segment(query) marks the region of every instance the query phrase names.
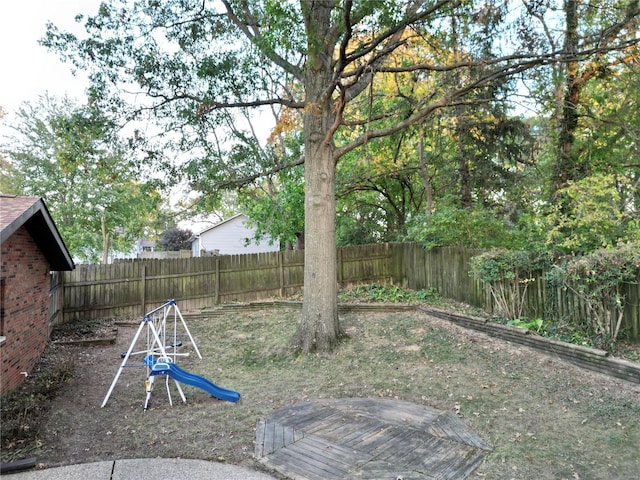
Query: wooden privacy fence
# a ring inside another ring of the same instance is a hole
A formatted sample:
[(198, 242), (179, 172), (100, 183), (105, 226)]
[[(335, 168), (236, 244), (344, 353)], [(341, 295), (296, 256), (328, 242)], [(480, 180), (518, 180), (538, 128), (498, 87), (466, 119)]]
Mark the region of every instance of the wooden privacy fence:
[(87, 319), (114, 316), (125, 317), (138, 316), (170, 299), (175, 299), (183, 310), (197, 309), (221, 303), (285, 296), (294, 293), (303, 287), (303, 251), (285, 251), (253, 254), (176, 259), (147, 259), (122, 261), (108, 265), (78, 265), (74, 271), (64, 273), (63, 287), (64, 291), (64, 321), (80, 318)]
[[(192, 310), (224, 303), (286, 297), (302, 291), (304, 275), (304, 251), (282, 251), (264, 253), (162, 260), (156, 259), (127, 260), (108, 265), (80, 265), (72, 272), (56, 272), (52, 279), (52, 287), (58, 306), (55, 322), (106, 317), (136, 317), (170, 299), (175, 299), (182, 310)], [(337, 250), (337, 280), (340, 286), (365, 283), (393, 284), (416, 290), (431, 289), (443, 297), (469, 304), (493, 312), (494, 305), (488, 288), (469, 274), (470, 259), (481, 251), (462, 248), (442, 248), (427, 250), (415, 243), (389, 243), (344, 247)], [(568, 323), (584, 321), (586, 309), (580, 300), (569, 291), (548, 287), (541, 271), (526, 287), (523, 315), (531, 319), (541, 317), (559, 319)], [(637, 340), (639, 336), (640, 314), (640, 286), (636, 283), (627, 285), (625, 292), (626, 304), (623, 327), (628, 336)]]
[[(459, 248), (442, 248), (426, 250), (416, 243), (394, 244), (393, 280), (409, 288), (417, 290), (432, 288), (445, 298), (449, 298), (481, 308), (493, 314), (496, 308), (488, 287), (470, 275), (470, 259), (482, 252), (478, 250)], [(523, 311), (522, 316), (532, 320), (538, 318), (553, 319), (570, 325), (583, 324), (589, 313), (585, 302), (571, 291), (558, 287), (550, 287), (545, 278), (545, 272), (537, 272), (527, 284), (520, 286), (519, 294), (523, 296)], [(622, 329), (628, 339), (640, 340), (640, 275), (636, 282), (624, 284), (621, 292), (624, 299), (624, 311)], [(614, 306), (612, 301), (612, 314), (615, 319)]]
[[(570, 325), (586, 325), (590, 315), (592, 315), (585, 299), (565, 287), (549, 285), (545, 277), (545, 272), (536, 272), (528, 283), (520, 285), (518, 294), (522, 297), (523, 306), (522, 311), (522, 317), (531, 320), (540, 318), (555, 321), (561, 324)], [(624, 308), (620, 331), (628, 338), (636, 341), (640, 339), (640, 274), (635, 282), (622, 284), (620, 293), (624, 303)], [(496, 313), (498, 310), (488, 288), (483, 286), (485, 290), (483, 303), (466, 302), (480, 307), (490, 313)], [(617, 318), (616, 303), (612, 297), (609, 312), (612, 319)], [(476, 299), (480, 299), (479, 295)]]
[[(276, 297), (286, 297), (302, 291), (304, 275), (304, 250), (178, 259), (144, 259), (128, 260), (106, 265), (78, 265), (74, 271), (62, 273), (58, 287), (64, 297), (64, 312), (62, 322), (78, 319), (88, 319), (115, 316), (123, 317), (138, 316), (169, 299), (175, 299), (182, 310), (200, 309), (222, 303), (243, 302)], [(348, 247), (338, 249), (338, 280), (342, 286), (366, 282), (389, 283), (392, 248), (387, 244)]]
[(482, 307), (490, 304), (490, 296), (481, 282), (470, 276), (469, 271), (471, 258), (481, 252), (480, 250), (452, 247), (427, 250), (415, 243), (397, 243), (392, 245), (393, 253), (393, 281), (401, 286), (415, 290), (432, 289), (442, 297), (452, 299), (475, 306)]
[(50, 329), (57, 324), (63, 321), (62, 315), (64, 306), (63, 289), (62, 287), (63, 283), (63, 272), (55, 271), (51, 273), (49, 295), (49, 310), (48, 325)]
[[(543, 296), (546, 315), (538, 316), (566, 321), (567, 323), (582, 322), (589, 314), (587, 305), (578, 296), (567, 290), (560, 287), (549, 288), (547, 285)], [(625, 333), (627, 338), (638, 341), (640, 337), (640, 275), (639, 275), (634, 283), (623, 283), (620, 292), (624, 305), (621, 327), (621, 331)], [(611, 303), (607, 310), (615, 322), (617, 316), (616, 307), (616, 299), (611, 298)]]

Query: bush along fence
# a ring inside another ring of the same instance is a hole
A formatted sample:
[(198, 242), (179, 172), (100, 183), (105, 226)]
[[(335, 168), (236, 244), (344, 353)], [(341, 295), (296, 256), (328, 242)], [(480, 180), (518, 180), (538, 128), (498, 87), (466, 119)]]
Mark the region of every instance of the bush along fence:
[(542, 325), (542, 319), (554, 320), (556, 327), (564, 325), (583, 332), (588, 332), (597, 345), (607, 350), (623, 335), (629, 339), (638, 341), (640, 320), (639, 306), (640, 298), (640, 252), (628, 245), (614, 249), (605, 249), (582, 255), (552, 258), (548, 253), (498, 250), (487, 251), (473, 257), (470, 265), (473, 276), (483, 282), (491, 296), (489, 304), (495, 314), (523, 325), (540, 329)]
[[(108, 265), (78, 265), (73, 272), (61, 272), (54, 276), (57, 301), (62, 311), (56, 313), (56, 323), (80, 319), (111, 317), (136, 317), (169, 299), (178, 301), (182, 310), (195, 310), (220, 304), (287, 297), (303, 291), (304, 251), (283, 251), (266, 253), (162, 260), (154, 259), (127, 260)], [(517, 279), (505, 278), (491, 282), (479, 275), (472, 275), (473, 259), (484, 252), (462, 248), (440, 248), (427, 250), (415, 243), (386, 243), (338, 248), (337, 256), (338, 283), (342, 287), (367, 283), (392, 284), (415, 290), (431, 289), (441, 296), (481, 308), (497, 315), (504, 315), (505, 306), (516, 305), (519, 317), (533, 319), (542, 317), (583, 324), (590, 316), (588, 300), (577, 288), (568, 288), (566, 282), (550, 282), (546, 271), (529, 271)], [(627, 337), (638, 341), (640, 288), (637, 280), (623, 283), (617, 300), (624, 299), (623, 303), (613, 304), (612, 308), (618, 308), (616, 322)]]

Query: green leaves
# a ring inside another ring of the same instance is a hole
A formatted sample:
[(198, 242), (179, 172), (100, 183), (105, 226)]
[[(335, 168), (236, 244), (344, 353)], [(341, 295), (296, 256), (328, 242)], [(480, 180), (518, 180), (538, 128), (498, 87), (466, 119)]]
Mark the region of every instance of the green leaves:
[(248, 215), (256, 229), (256, 239), (262, 238), (266, 236), (284, 243), (295, 245), (303, 237), (304, 229), (304, 174), (302, 166), (287, 170), (242, 189), (239, 195), (239, 201), (243, 206), (243, 211)]
[(637, 243), (632, 243), (613, 249), (600, 249), (588, 254), (572, 258), (554, 268), (549, 275), (554, 283), (572, 291), (585, 303), (587, 315), (585, 319), (591, 334), (600, 336), (602, 346), (606, 348), (617, 340), (620, 329), (626, 302), (625, 293), (625, 284), (634, 284), (640, 281), (640, 249)]
[(409, 225), (408, 236), (428, 248), (447, 246), (464, 246), (470, 248), (481, 248), (508, 247), (514, 245), (515, 229), (506, 222), (495, 215), (489, 210), (478, 207), (470, 209), (465, 209), (455, 205), (443, 202), (443, 205), (439, 205), (434, 213), (427, 215), (421, 214), (412, 219)]
[(497, 314), (513, 321), (522, 318), (525, 304), (528, 285), (536, 280), (542, 272), (551, 263), (548, 254), (541, 253), (500, 249), (495, 249), (471, 258), (471, 274), (483, 283), (488, 285), (494, 302), (494, 309)]
[(170, 228), (163, 232), (160, 237), (159, 245), (163, 250), (168, 251), (191, 250), (191, 243), (190, 241), (193, 237), (193, 233), (189, 230), (184, 230), (177, 228)]
[(592, 176), (580, 181), (570, 182), (568, 186), (560, 191), (564, 203), (554, 206), (546, 217), (547, 231), (546, 242), (548, 246), (569, 253), (590, 252), (600, 248), (610, 248), (633, 238), (637, 233), (637, 224), (634, 217), (632, 202), (633, 189), (628, 178), (608, 174)]
[(550, 259), (548, 255), (544, 253), (540, 253), (524, 251), (518, 251), (502, 249), (493, 249), (472, 258), (471, 263), (471, 271), (472, 275), (485, 283), (496, 282), (506, 280), (518, 283), (525, 281), (535, 273), (540, 272), (547, 268), (550, 264)]
[(14, 125), (15, 133), (6, 146), (7, 158), (12, 167), (11, 172), (14, 193), (39, 196), (44, 198), (67, 246), (74, 257), (81, 261), (95, 261), (106, 258), (105, 245), (108, 251), (128, 252), (140, 237), (159, 206), (161, 199), (152, 182), (143, 179), (150, 173), (136, 166), (136, 152), (125, 147), (125, 143), (118, 137), (115, 124), (95, 109), (76, 105), (67, 98), (59, 100), (43, 96), (37, 104), (27, 104), (19, 111), (19, 121)]
[[(174, 172), (186, 178), (211, 207), (221, 197), (220, 188), (243, 187), (241, 198), (248, 213), (254, 210), (256, 222), (270, 225), (287, 238), (304, 223), (296, 217), (294, 229), (274, 220), (278, 211), (293, 219), (289, 206), (302, 189), (277, 174), (292, 157), (273, 153), (253, 136), (244, 119), (266, 124), (265, 110), (272, 106), (277, 115), (282, 104), (297, 114), (324, 109), (323, 129), (313, 134), (333, 144), (337, 167), (337, 233), (339, 244), (412, 238), (428, 246), (453, 245), (526, 248), (544, 238), (547, 246), (570, 252), (587, 251), (631, 238), (640, 230), (635, 156), (638, 135), (637, 78), (629, 61), (636, 50), (606, 49), (622, 40), (634, 38), (633, 3), (604, 0), (579, 4), (577, 34), (583, 42), (602, 41), (596, 56), (580, 56), (580, 71), (587, 74), (579, 100), (575, 147), (580, 163), (594, 174), (593, 179), (567, 185), (561, 196), (568, 204), (546, 205), (545, 198), (555, 180), (550, 168), (557, 163), (556, 118), (560, 112), (564, 62), (556, 62), (560, 39), (552, 38), (561, 12), (546, 2), (526, 3), (521, 9), (499, 0), (445, 3), (384, 0), (375, 1), (303, 2), (273, 0), (206, 2), (191, 0), (105, 0), (95, 15), (83, 19), (87, 36), (74, 36), (49, 25), (44, 44), (92, 75), (91, 102), (131, 119), (151, 118), (166, 133), (166, 150), (176, 149), (186, 161)], [(517, 104), (508, 97), (514, 92), (514, 72), (547, 97), (528, 96), (549, 109), (531, 125), (507, 113)], [(323, 75), (302, 75), (315, 61)], [(64, 172), (73, 167), (71, 158), (59, 158)], [(84, 148), (79, 138), (62, 151)], [(419, 120), (425, 130), (418, 135), (411, 127)], [(312, 63), (309, 54), (317, 50)]]

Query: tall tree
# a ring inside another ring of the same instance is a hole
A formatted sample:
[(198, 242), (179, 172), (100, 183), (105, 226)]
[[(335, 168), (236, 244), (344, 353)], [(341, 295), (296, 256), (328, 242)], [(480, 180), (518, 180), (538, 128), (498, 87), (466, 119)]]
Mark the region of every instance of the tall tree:
[(8, 173), (11, 193), (44, 197), (58, 228), (73, 256), (82, 261), (100, 261), (106, 263), (110, 251), (129, 252), (152, 219), (161, 199), (152, 181), (145, 181), (143, 172), (132, 159), (131, 153), (118, 137), (115, 125), (93, 108), (79, 106), (67, 98), (57, 99), (46, 96), (34, 104), (26, 104), (17, 112), (17, 120), (11, 124), (14, 133), (3, 147), (11, 168)]
[(554, 120), (553, 130), (558, 131), (555, 142), (555, 160), (553, 164), (550, 192), (553, 201), (561, 204), (563, 199), (557, 194), (572, 182), (580, 181), (597, 172), (592, 167), (590, 156), (580, 150), (579, 139), (585, 126), (585, 105), (589, 101), (585, 96), (591, 83), (605, 81), (623, 66), (637, 64), (638, 50), (638, 29), (640, 25), (640, 3), (636, 0), (598, 0), (594, 1), (574, 0), (563, 0), (562, 4), (524, 1), (527, 15), (520, 20), (532, 43), (546, 43), (552, 49), (561, 49), (561, 55), (547, 66), (544, 75), (537, 77), (540, 87), (535, 89), (542, 93), (541, 99), (545, 100)]
[[(229, 0), (217, 2), (188, 0), (146, 1), (113, 0), (102, 4), (97, 15), (84, 20), (89, 37), (81, 40), (50, 25), (45, 43), (91, 72), (95, 99), (116, 99), (118, 109), (122, 109), (122, 92), (131, 92), (134, 86), (150, 100), (130, 110), (132, 118), (141, 113), (152, 111), (156, 118), (165, 118), (167, 128), (180, 131), (179, 143), (195, 154), (194, 144), (205, 157), (215, 130), (239, 117), (230, 110), (282, 105), (303, 111), (305, 190), (305, 287), (302, 317), (292, 343), (302, 351), (331, 350), (341, 335), (337, 311), (335, 166), (341, 157), (375, 138), (392, 135), (428, 117), (440, 108), (465, 101), (466, 96), (499, 80), (555, 58), (555, 52), (518, 49), (502, 35), (510, 28), (507, 6), (503, 0), (414, 0), (375, 2), (368, 0), (302, 0), (298, 2)], [(398, 94), (396, 102), (389, 102), (387, 109), (349, 118), (346, 106), (352, 102), (369, 103), (370, 86), (381, 73), (412, 72), (429, 77), (437, 87), (407, 108), (399, 108), (408, 101)], [(435, 38), (447, 49), (450, 38), (449, 18), (474, 16), (465, 38), (468, 57), (459, 61), (442, 55), (415, 62), (409, 54), (402, 62), (393, 61), (420, 43), (427, 49)], [(287, 167), (258, 161), (250, 162), (212, 156), (213, 168), (229, 171), (229, 161), (240, 161), (234, 166), (247, 178)], [(336, 141), (338, 130), (354, 130), (343, 144)], [(460, 71), (459, 81), (451, 84), (449, 72)], [(480, 39), (493, 39), (491, 45), (482, 41), (482, 48), (471, 48)], [(255, 146), (245, 144), (245, 151), (250, 159)]]

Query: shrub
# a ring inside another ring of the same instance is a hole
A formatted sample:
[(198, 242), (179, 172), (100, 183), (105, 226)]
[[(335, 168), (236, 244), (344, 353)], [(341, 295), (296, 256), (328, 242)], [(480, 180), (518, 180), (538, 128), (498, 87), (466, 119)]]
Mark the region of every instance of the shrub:
[(600, 344), (605, 348), (611, 347), (617, 340), (622, 322), (625, 305), (625, 297), (624, 293), (625, 284), (637, 283), (640, 273), (640, 246), (631, 244), (614, 249), (601, 249), (589, 254), (571, 258), (562, 264), (554, 267), (548, 275), (550, 281), (576, 294), (585, 304), (587, 311), (587, 326), (591, 333), (602, 338)]
[(482, 209), (466, 209), (456, 206), (444, 205), (431, 215), (418, 215), (408, 223), (408, 239), (420, 243), (426, 248), (463, 246), (469, 248), (491, 248), (509, 245), (514, 241), (514, 231), (505, 221), (495, 217), (492, 212)]
[(339, 300), (342, 302), (371, 302), (394, 303), (409, 303), (436, 302), (440, 300), (438, 293), (434, 289), (416, 291), (404, 289), (397, 286), (372, 283), (373, 284), (363, 284), (344, 289), (339, 292)]
[(171, 228), (162, 232), (159, 244), (164, 251), (172, 251), (187, 250), (191, 249), (191, 240), (194, 234), (189, 230), (184, 230), (177, 228)]
[(512, 320), (521, 318), (524, 310), (527, 288), (530, 283), (535, 281), (535, 274), (545, 269), (550, 264), (548, 254), (541, 252), (516, 251), (501, 249), (494, 249), (471, 258), (471, 274), (489, 287), (495, 306), (495, 312), (500, 316)]

